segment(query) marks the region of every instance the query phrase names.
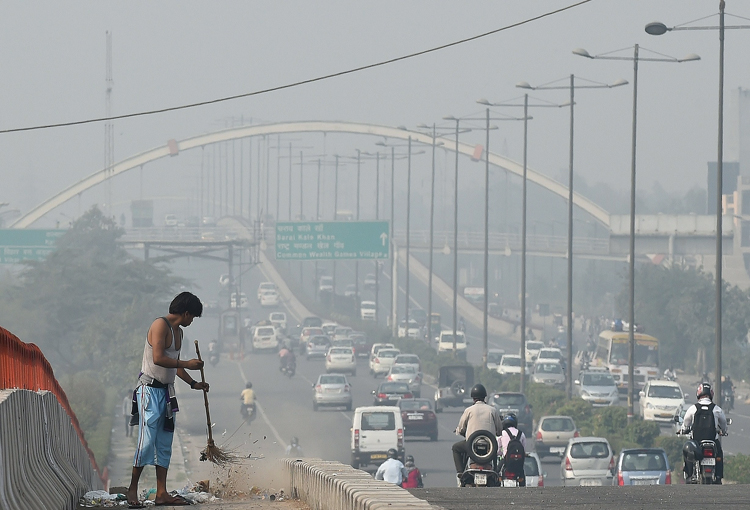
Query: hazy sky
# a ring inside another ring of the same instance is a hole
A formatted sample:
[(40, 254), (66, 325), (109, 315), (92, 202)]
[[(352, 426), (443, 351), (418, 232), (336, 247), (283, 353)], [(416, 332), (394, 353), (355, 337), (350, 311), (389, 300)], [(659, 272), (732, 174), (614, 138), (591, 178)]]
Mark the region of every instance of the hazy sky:
[[(574, 0), (463, 1), (375, 1), (219, 2), (3, 2), (0, 11), (0, 129), (77, 120), (105, 114), (105, 30), (113, 31), (114, 115), (171, 106), (270, 87), (387, 59), (495, 29), (569, 4)], [(292, 120), (341, 120), (413, 127), (420, 123), (442, 122), (442, 116), (480, 114), (479, 97), (499, 101), (523, 95), (514, 85), (522, 80), (538, 85), (574, 74), (596, 81), (632, 80), (632, 63), (588, 60), (570, 53), (577, 46), (596, 54), (640, 44), (644, 48), (678, 57), (697, 52), (702, 61), (679, 64), (641, 63), (639, 76), (638, 169), (639, 187), (649, 187), (657, 180), (667, 189), (682, 192), (694, 186), (705, 186), (706, 161), (716, 159), (718, 59), (718, 32), (673, 32), (660, 37), (647, 36), (642, 27), (655, 19), (674, 26), (718, 11), (718, 0), (595, 0), (565, 13), (429, 55), (319, 83), (217, 105), (115, 122), (115, 161), (159, 145), (221, 128), (231, 117), (273, 122)], [(91, 125), (0, 135), (0, 200), (24, 211), (68, 185), (102, 168), (104, 125)], [(601, 181), (624, 188), (629, 186), (632, 85), (611, 90), (580, 90), (576, 100), (576, 169), (590, 182)], [(538, 109), (529, 125), (529, 165), (553, 177), (568, 164), (568, 110)], [(743, 57), (750, 42), (750, 31), (727, 32), (725, 91), (750, 85), (750, 68)], [(195, 166), (196, 157), (150, 164), (148, 172), (168, 171), (156, 186), (186, 190), (196, 182), (180, 176), (180, 165)], [(491, 136), (495, 150), (507, 145), (507, 155), (518, 160), (521, 155), (521, 123), (505, 122)], [(750, 17), (750, 4), (729, 0), (727, 12)], [(535, 97), (566, 102), (566, 92), (534, 92)], [(93, 192), (83, 198), (84, 205), (98, 201)], [(170, 195), (169, 191), (146, 190), (151, 195)], [(481, 132), (465, 136), (480, 142)], [(727, 23), (748, 23), (730, 18)]]

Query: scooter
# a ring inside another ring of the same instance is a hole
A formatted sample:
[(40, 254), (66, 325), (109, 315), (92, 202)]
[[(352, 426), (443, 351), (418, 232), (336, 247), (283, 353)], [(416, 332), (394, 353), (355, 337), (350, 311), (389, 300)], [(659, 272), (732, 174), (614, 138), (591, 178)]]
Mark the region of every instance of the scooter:
[(286, 363), (280, 366), (280, 371), (291, 379), (295, 375), (296, 369), (296, 360), (291, 360)]
[(246, 405), (242, 402), (240, 409), (241, 414), (245, 422), (249, 424), (255, 419), (256, 415), (256, 407), (254, 404)]
[(466, 468), (459, 478), (461, 487), (501, 487), (501, 481), (497, 469), (497, 461), (498, 445), (496, 437), (491, 432), (484, 430), (478, 430), (471, 435), (467, 440), (469, 460)]

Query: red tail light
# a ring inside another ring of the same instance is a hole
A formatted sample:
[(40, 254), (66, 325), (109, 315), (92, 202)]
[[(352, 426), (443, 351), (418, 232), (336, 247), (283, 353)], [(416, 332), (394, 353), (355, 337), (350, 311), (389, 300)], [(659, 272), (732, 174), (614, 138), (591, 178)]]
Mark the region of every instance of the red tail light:
[[(624, 479), (622, 473), (623, 472), (618, 472), (617, 477), (617, 482), (619, 486), (624, 486)], [(669, 476), (668, 474), (667, 476)]]
[(378, 392), (377, 397), (383, 399), (387, 398), (387, 394), (383, 393), (379, 393)]
[(527, 404), (525, 407), (525, 413), (528, 414), (530, 413), (530, 406)]
[(714, 457), (714, 450), (710, 448), (704, 448), (703, 451), (703, 457)]
[(360, 431), (359, 429), (355, 429), (354, 432), (354, 445), (355, 449), (358, 449), (359, 448), (360, 440)]
[(536, 436), (536, 441), (542, 441), (543, 439), (542, 433), (541, 431), (537, 431)]
[(609, 465), (609, 470), (612, 471), (614, 470), (615, 466), (615, 461), (614, 457), (611, 457)]
[(568, 471), (572, 471), (572, 466), (569, 458), (567, 457), (566, 456), (565, 463), (565, 470)]
[(670, 485), (672, 484), (671, 477), (671, 472), (669, 471), (666, 472), (665, 483), (666, 485)]
[(577, 429), (574, 433), (573, 437), (576, 438), (580, 437), (580, 434), (578, 430)]
[(538, 487), (544, 487), (544, 477), (542, 473), (540, 472), (538, 480)]
[(397, 445), (399, 449), (399, 450), (403, 448), (404, 438), (403, 429), (398, 429), (397, 432)]
[(391, 375), (388, 375), (386, 379), (388, 381), (392, 381), (393, 379)]
[(350, 387), (349, 385), (345, 385), (344, 390), (344, 392), (350, 392)]
[(374, 363), (380, 363), (379, 358), (375, 357), (374, 359)]
[(322, 393), (322, 386), (319, 384), (315, 386), (315, 391), (318, 393)]
[(409, 399), (413, 398), (413, 395), (411, 393), (407, 393), (405, 394), (404, 394), (403, 398)]

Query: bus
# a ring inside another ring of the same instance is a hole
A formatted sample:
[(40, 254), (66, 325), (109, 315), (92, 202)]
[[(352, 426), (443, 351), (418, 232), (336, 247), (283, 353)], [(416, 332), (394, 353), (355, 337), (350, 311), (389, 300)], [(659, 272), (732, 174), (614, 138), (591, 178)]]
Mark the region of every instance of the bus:
[[(608, 369), (621, 393), (627, 393), (628, 385), (629, 335), (627, 331), (604, 330), (599, 336), (597, 346), (591, 366), (600, 367)], [(634, 370), (635, 392), (640, 391), (645, 385), (646, 381), (658, 379), (659, 373), (659, 342), (657, 338), (641, 333), (635, 332), (634, 337), (635, 342), (634, 353)]]

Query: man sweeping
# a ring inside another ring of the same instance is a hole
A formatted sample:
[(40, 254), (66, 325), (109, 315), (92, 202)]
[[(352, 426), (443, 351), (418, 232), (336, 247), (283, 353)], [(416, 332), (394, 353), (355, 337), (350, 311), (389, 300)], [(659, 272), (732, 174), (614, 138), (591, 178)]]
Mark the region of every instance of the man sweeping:
[(144, 351), (141, 372), (135, 394), (139, 427), (131, 481), (127, 495), (127, 500), (130, 508), (143, 508), (143, 504), (138, 499), (138, 482), (145, 465), (155, 465), (157, 485), (154, 503), (158, 506), (182, 506), (190, 504), (186, 499), (168, 494), (166, 487), (167, 473), (171, 457), (174, 426), (174, 413), (178, 411), (174, 388), (175, 375), (186, 382), (192, 389), (209, 391), (209, 384), (195, 381), (185, 370), (199, 370), (204, 366), (200, 359), (179, 360), (183, 337), (182, 328), (190, 325), (195, 317), (201, 317), (203, 307), (198, 297), (188, 292), (182, 292), (171, 302), (168, 315), (154, 320), (148, 331)]

